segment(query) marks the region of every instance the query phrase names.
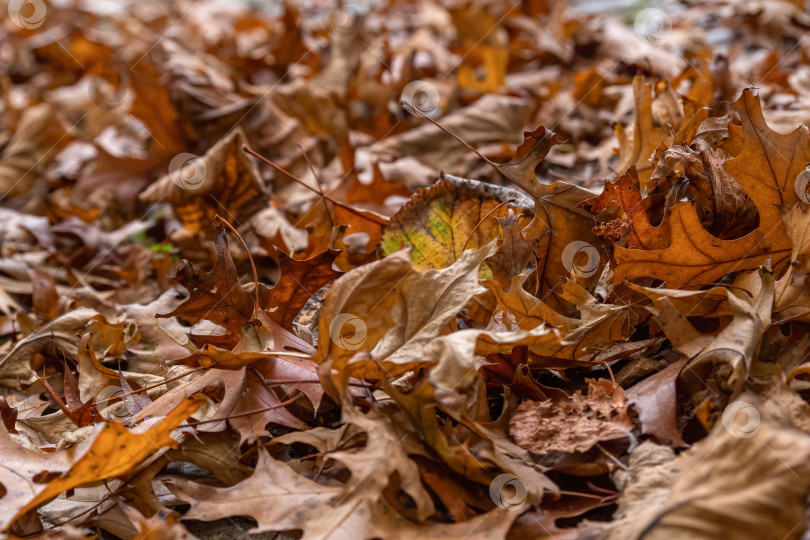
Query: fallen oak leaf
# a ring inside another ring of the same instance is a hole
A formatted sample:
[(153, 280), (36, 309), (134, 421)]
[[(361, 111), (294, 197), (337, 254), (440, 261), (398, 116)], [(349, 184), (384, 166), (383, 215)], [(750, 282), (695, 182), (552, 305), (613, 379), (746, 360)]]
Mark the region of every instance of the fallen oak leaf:
[(216, 254), (216, 261), (213, 269), (205, 273), (186, 260), (178, 269), (176, 280), (189, 291), (189, 298), (168, 314), (156, 314), (156, 318), (167, 318), (177, 316), (183, 316), (195, 319), (205, 319), (224, 326), (228, 331), (252, 342), (253, 348), (244, 343), (242, 347), (248, 347), (253, 353), (269, 347), (280, 350), (291, 349), (308, 351), (312, 348), (305, 342), (283, 328), (260, 310), (258, 305), (259, 291), (254, 288), (255, 298), (239, 282), (237, 270), (229, 251), (225, 228), (227, 223), (220, 218), (220, 225), (217, 229), (214, 245)]
[(229, 251), (224, 225), (218, 225), (216, 235), (213, 243), (216, 254), (216, 262), (211, 272), (204, 272), (186, 260), (177, 268), (176, 281), (189, 291), (189, 298), (168, 314), (156, 314), (156, 318), (167, 318), (177, 316), (182, 316), (194, 319), (206, 319), (221, 325), (234, 333), (239, 334), (241, 330), (254, 316), (255, 302), (251, 294), (244, 289), (239, 283), (237, 270)]
[(281, 274), (279, 279), (272, 288), (260, 287), (260, 293), (259, 300), (261, 308), (265, 310), (268, 316), (284, 328), (291, 328), (293, 321), (303, 306), (320, 288), (336, 279), (342, 273), (332, 267), (338, 251), (329, 250), (307, 260), (299, 260), (289, 257), (280, 251), (276, 250)]
[(63, 315), (41, 327), (18, 342), (14, 346), (0, 361), (0, 383), (13, 387), (19, 387), (20, 383), (30, 384), (36, 381), (36, 376), (31, 367), (31, 360), (36, 354), (46, 350), (57, 350), (72, 358), (77, 358), (78, 344), (77, 334), (82, 334), (91, 322), (101, 316), (96, 310), (88, 308), (79, 308)]
[(726, 162), (725, 168), (753, 201), (759, 213), (759, 227), (749, 234), (734, 240), (723, 240), (714, 236), (703, 227), (693, 205), (686, 203), (676, 204), (666, 220), (670, 229), (671, 244), (665, 249), (630, 249), (615, 245), (614, 254), (617, 263), (612, 281), (651, 276), (666, 282), (669, 287), (676, 288), (714, 282), (730, 272), (755, 268), (770, 257), (774, 270), (780, 274), (789, 258), (792, 247), (779, 209), (779, 205), (792, 205), (800, 200), (792, 183), (803, 170), (808, 146), (808, 128), (802, 125), (788, 135), (782, 135), (772, 130), (764, 120), (759, 99), (748, 88), (734, 105), (743, 123), (744, 141), (740, 155)]
[[(551, 184), (541, 183), (536, 174), (536, 169), (545, 158), (551, 148), (560, 142), (553, 131), (541, 126), (532, 132), (525, 132), (523, 142), (517, 149), (513, 158), (505, 164), (496, 164), (460, 137), (428, 116), (422, 117), (451, 136), (531, 196), (534, 202), (534, 218), (523, 230), (524, 237), (530, 242), (536, 242), (537, 268), (532, 278), (536, 296), (550, 303), (559, 304), (551, 293), (555, 291), (559, 277), (572, 276), (587, 286), (595, 285), (604, 265), (597, 249), (598, 241), (592, 230), (594, 223), (592, 216), (578, 205), (594, 195), (591, 191), (563, 181), (557, 181)], [(576, 257), (584, 248), (588, 259), (585, 269), (579, 269)], [(553, 306), (562, 311), (571, 307), (561, 304)]]
[[(632, 85), (635, 109), (632, 136), (627, 135), (623, 126), (617, 125), (615, 130), (620, 142), (618, 171), (625, 171), (634, 167), (638, 173), (641, 188), (647, 193), (651, 188), (650, 180), (654, 169), (649, 160), (660, 146), (667, 148), (673, 142), (671, 132), (662, 125), (658, 125), (653, 109), (653, 83), (645, 82), (644, 76), (638, 75), (633, 78)], [(673, 125), (671, 127), (677, 130), (681, 126)]]
[[(172, 432), (200, 407), (200, 399), (193, 398), (184, 400), (159, 422), (140, 432), (134, 432), (117, 422), (105, 423), (97, 428), (95, 437), (88, 439), (88, 443), (82, 444), (74, 462), (62, 462), (62, 471), (55, 467), (58, 476), (44, 483), (24, 482), (14, 493), (7, 493), (1, 500), (11, 496), (17, 500), (2, 500), (7, 512), (0, 516), (0, 530), (4, 530), (28, 511), (37, 507), (60, 493), (81, 485), (126, 474), (156, 451), (167, 446), (176, 447), (177, 443), (171, 436)], [(48, 471), (48, 463), (54, 460), (50, 458), (38, 459), (29, 466), (29, 470)], [(2, 483), (6, 483), (9, 479), (4, 477)], [(38, 452), (28, 451), (34, 455)]]
[(197, 394), (209, 391), (216, 394), (221, 392), (222, 396), (213, 418), (207, 418), (197, 425), (198, 431), (213, 432), (222, 432), (229, 424), (240, 433), (242, 442), (252, 442), (258, 437), (267, 434), (266, 425), (271, 422), (297, 429), (303, 429), (306, 424), (284, 409), (284, 405), (273, 390), (252, 370), (243, 367), (237, 370), (210, 369), (206, 373), (187, 383), (172, 389), (133, 416), (132, 422), (136, 423), (150, 416), (160, 415), (177, 407), (180, 402)]
[(462, 523), (446, 524), (426, 522), (417, 524), (403, 518), (383, 500), (373, 503), (361, 493), (355, 493), (350, 497), (343, 496), (343, 487), (321, 485), (298, 474), (288, 465), (269, 456), (267, 452), (260, 448), (258, 465), (252, 476), (240, 483), (226, 488), (218, 488), (177, 479), (168, 486), (177, 497), (190, 503), (191, 508), (184, 518), (210, 521), (238, 515), (254, 517), (258, 526), (249, 532), (302, 530), (304, 538), (309, 540), (330, 538), (342, 534), (360, 538), (385, 538), (394, 536), (422, 540), (436, 538), (484, 540), (490, 538), (503, 538), (518, 513), (497, 509)]

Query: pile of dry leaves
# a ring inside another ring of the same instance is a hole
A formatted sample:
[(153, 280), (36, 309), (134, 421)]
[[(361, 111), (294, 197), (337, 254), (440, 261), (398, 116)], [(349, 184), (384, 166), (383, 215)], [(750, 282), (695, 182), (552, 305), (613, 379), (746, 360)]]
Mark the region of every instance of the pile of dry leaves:
[(806, 528), (810, 473), (810, 143), (810, 45), (801, 41), (810, 24), (802, 1), (728, 0), (633, 5), (608, 15), (553, 0), (411, 0), (384, 2), (293, 2), (256, 8), (212, 2), (118, 2), (11, 0), (4, 3), (0, 59), (0, 532), (7, 537), (165, 539), (209, 534), (200, 522), (249, 517), (259, 530), (314, 538), (799, 538)]

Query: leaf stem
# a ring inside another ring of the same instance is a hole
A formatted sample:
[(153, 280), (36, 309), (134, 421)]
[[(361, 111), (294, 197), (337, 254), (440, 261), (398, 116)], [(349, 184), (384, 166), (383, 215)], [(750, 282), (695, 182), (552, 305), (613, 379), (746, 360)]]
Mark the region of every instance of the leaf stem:
[(479, 227), (489, 216), (495, 212), (501, 207), (511, 202), (514, 202), (514, 199), (508, 199), (493, 208), (479, 221), (473, 229), (468, 236), (466, 241), (461, 250), (463, 252), (466, 248), (473, 235)]

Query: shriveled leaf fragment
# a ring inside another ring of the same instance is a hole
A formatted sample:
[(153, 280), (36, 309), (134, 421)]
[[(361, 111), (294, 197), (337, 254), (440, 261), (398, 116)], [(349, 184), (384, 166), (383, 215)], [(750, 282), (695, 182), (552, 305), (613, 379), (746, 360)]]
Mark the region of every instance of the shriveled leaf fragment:
[(612, 220), (603, 226), (603, 235), (617, 242), (626, 247), (650, 249), (659, 249), (667, 247), (670, 241), (670, 230), (665, 226), (653, 226), (645, 209), (640, 190), (638, 175), (634, 166), (614, 181), (606, 181), (602, 193), (579, 204), (597, 216), (604, 215), (611, 216)]
[(589, 380), (588, 394), (584, 395), (578, 391), (566, 399), (535, 402), (529, 400), (523, 401), (510, 419), (510, 434), (520, 446), (538, 455), (548, 455), (553, 460), (557, 454), (585, 453), (598, 444), (606, 444), (627, 438), (632, 425), (627, 412), (627, 398), (623, 389), (608, 379)]

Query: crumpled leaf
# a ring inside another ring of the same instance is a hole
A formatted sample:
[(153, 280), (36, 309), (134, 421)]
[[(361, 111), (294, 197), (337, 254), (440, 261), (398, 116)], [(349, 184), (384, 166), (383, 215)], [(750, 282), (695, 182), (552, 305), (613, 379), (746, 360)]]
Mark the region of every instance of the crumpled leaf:
[(737, 401), (742, 408), (729, 417), (729, 422), (736, 422), (736, 416), (741, 416), (739, 429), (733, 423), (716, 425), (708, 437), (674, 459), (669, 449), (645, 443), (631, 455), (630, 468), (616, 520), (608, 524), (590, 523), (583, 532), (582, 538), (715, 538), (726, 535), (745, 537), (780, 538), (797, 537), (804, 528), (804, 499), (810, 489), (810, 472), (807, 465), (810, 452), (810, 439), (807, 435), (770, 417), (757, 415), (753, 425), (745, 416), (762, 410), (758, 402), (749, 397), (749, 401)]

